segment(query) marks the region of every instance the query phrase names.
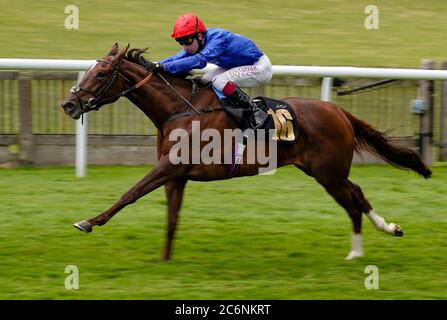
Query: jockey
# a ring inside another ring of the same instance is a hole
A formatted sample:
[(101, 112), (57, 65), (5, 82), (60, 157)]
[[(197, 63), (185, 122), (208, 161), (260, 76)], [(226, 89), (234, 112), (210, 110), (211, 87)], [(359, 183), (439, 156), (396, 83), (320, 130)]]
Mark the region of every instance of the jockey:
[(209, 63), (217, 64), (218, 68), (203, 74), (203, 81), (212, 82), (213, 86), (219, 90), (232, 102), (237, 106), (249, 110), (253, 115), (250, 120), (251, 126), (255, 129), (259, 128), (266, 120), (267, 114), (257, 106), (245, 92), (241, 90), (239, 86), (252, 87), (267, 83), (272, 79), (272, 66), (268, 57), (258, 48), (254, 42), (243, 36), (223, 29), (215, 28), (207, 29), (201, 19), (189, 13), (179, 17), (176, 21), (171, 36), (184, 48), (180, 52), (173, 56), (162, 60), (157, 63), (155, 68), (159, 71), (166, 71), (174, 74), (188, 72), (194, 69), (202, 69)]

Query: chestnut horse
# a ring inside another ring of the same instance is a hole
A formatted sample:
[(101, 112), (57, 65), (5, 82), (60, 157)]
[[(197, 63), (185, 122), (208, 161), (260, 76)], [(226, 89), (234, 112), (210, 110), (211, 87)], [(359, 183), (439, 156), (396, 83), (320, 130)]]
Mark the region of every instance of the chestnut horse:
[[(70, 93), (62, 105), (67, 115), (74, 119), (79, 119), (82, 114), (113, 102), (124, 95), (143, 112), (157, 127), (157, 150), (158, 160), (150, 172), (135, 185), (122, 195), (120, 199), (107, 210), (95, 217), (75, 223), (74, 226), (85, 232), (91, 232), (94, 226), (104, 225), (123, 208), (161, 186), (165, 186), (168, 203), (168, 214), (167, 237), (163, 256), (164, 260), (170, 260), (173, 241), (185, 186), (188, 180), (205, 181), (233, 178), (228, 173), (228, 168), (225, 164), (185, 163), (174, 164), (170, 160), (169, 153), (176, 142), (168, 138), (174, 129), (184, 129), (191, 139), (193, 121), (200, 121), (201, 130), (213, 128), (223, 135), (225, 129), (237, 129), (236, 121), (220, 108), (220, 102), (211, 88), (199, 90), (193, 82), (182, 77), (166, 73), (152, 73), (142, 66), (140, 58), (145, 51), (138, 49), (120, 49), (116, 43), (107, 55), (101, 59), (88, 70), (79, 84), (72, 88)], [(293, 165), (315, 179), (347, 212), (353, 224), (353, 230), (351, 242), (352, 248), (346, 259), (364, 256), (361, 231), (362, 213), (366, 215), (377, 229), (394, 236), (402, 236), (403, 232), (400, 226), (387, 222), (374, 211), (359, 186), (351, 182), (348, 178), (354, 151), (366, 150), (380, 157), (392, 165), (402, 169), (411, 169), (426, 178), (431, 177), (431, 171), (421, 160), (418, 154), (407, 148), (395, 144), (392, 139), (333, 103), (292, 97), (282, 99), (293, 108), (297, 117), (299, 136), (296, 143), (288, 144), (277, 144), (277, 167)], [(248, 164), (244, 159), (234, 177), (257, 175), (260, 163)], [(218, 107), (210, 113), (209, 107)]]

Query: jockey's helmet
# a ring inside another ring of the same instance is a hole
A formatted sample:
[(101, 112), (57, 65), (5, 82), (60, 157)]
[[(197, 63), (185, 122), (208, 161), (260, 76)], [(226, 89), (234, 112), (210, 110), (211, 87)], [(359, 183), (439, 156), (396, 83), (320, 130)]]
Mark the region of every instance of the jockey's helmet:
[(185, 36), (196, 35), (196, 34), (206, 32), (206, 28), (202, 20), (195, 15), (190, 13), (188, 13), (181, 16), (176, 20), (171, 37), (175, 39), (185, 37)]

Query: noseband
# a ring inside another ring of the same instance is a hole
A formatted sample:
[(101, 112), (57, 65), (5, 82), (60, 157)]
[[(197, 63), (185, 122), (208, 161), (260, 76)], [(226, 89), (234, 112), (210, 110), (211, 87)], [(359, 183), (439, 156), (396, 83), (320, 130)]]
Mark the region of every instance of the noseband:
[[(136, 84), (132, 86), (132, 81), (130, 80), (120, 71), (119, 66), (122, 60), (119, 61), (117, 65), (105, 60), (99, 59), (98, 58), (97, 62), (102, 62), (108, 64), (113, 67), (114, 70), (109, 80), (105, 83), (103, 87), (95, 92), (82, 87), (78, 83), (70, 89), (70, 92), (74, 94), (78, 99), (80, 103), (82, 113), (86, 112), (90, 110), (99, 110), (100, 106), (108, 103), (120, 97), (125, 96), (131, 92), (139, 88), (149, 81), (153, 74), (152, 72), (146, 77), (142, 80)], [(101, 100), (110, 87), (114, 82), (117, 76), (121, 77), (131, 87), (113, 96), (102, 101)], [(80, 91), (84, 91), (94, 96), (85, 103), (78, 94)]]

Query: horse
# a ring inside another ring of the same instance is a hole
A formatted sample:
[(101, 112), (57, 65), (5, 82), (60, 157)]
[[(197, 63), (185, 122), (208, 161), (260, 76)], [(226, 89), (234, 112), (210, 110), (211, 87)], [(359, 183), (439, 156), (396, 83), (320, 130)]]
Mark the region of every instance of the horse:
[[(221, 102), (211, 88), (197, 89), (196, 83), (187, 77), (161, 72), (153, 72), (140, 62), (146, 49), (120, 48), (116, 42), (107, 55), (97, 60), (77, 85), (73, 87), (61, 106), (69, 117), (77, 120), (85, 113), (111, 103), (124, 96), (142, 111), (154, 124), (157, 129), (157, 162), (145, 176), (118, 199), (109, 209), (94, 217), (74, 224), (77, 229), (89, 233), (94, 227), (104, 225), (122, 209), (161, 186), (165, 188), (167, 200), (167, 218), (166, 239), (162, 260), (171, 259), (173, 242), (184, 192), (187, 181), (210, 181), (257, 175), (262, 165), (257, 161), (247, 164), (246, 155), (234, 175), (229, 175), (227, 165), (222, 163), (172, 163), (170, 156), (177, 141), (169, 138), (176, 129), (183, 129), (188, 139), (192, 139), (194, 121), (200, 121), (200, 130), (213, 129), (223, 135), (226, 129), (237, 129), (239, 124), (221, 107)], [(354, 152), (367, 151), (379, 157), (399, 169), (411, 170), (427, 179), (431, 176), (432, 172), (423, 162), (418, 154), (409, 148), (398, 145), (392, 137), (330, 102), (296, 97), (288, 97), (280, 100), (291, 106), (295, 113), (299, 136), (296, 143), (276, 145), (277, 167), (293, 165), (315, 179), (337, 203), (345, 209), (352, 222), (351, 249), (346, 257), (347, 261), (364, 255), (362, 233), (362, 217), (364, 213), (377, 229), (393, 236), (403, 236), (403, 230), (399, 225), (386, 222), (384, 218), (375, 212), (359, 186), (348, 180)], [(211, 105), (217, 107), (210, 110)]]

